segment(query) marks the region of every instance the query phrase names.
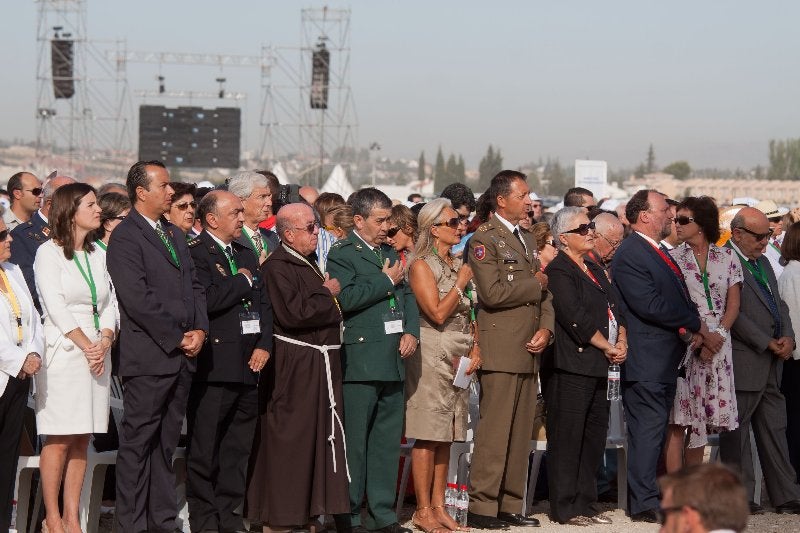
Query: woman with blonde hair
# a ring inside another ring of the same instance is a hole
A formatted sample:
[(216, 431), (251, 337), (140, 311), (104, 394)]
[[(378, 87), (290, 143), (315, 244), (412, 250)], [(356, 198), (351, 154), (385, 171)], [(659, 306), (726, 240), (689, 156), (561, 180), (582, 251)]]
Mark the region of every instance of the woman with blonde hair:
[(471, 268), (451, 254), (451, 248), (461, 240), (466, 228), (466, 219), (459, 217), (448, 199), (435, 199), (421, 209), (418, 219), (419, 235), (414, 256), (410, 259), (409, 278), (420, 312), (420, 342), (415, 354), (406, 359), (406, 437), (416, 439), (412, 453), (412, 474), (418, 507), (412, 518), (414, 525), (428, 533), (460, 529), (443, 507), (451, 442), (466, 440), (468, 391), (453, 385), (455, 371), (464, 356), (469, 358), (468, 375), (481, 366), (474, 312), (475, 295)]

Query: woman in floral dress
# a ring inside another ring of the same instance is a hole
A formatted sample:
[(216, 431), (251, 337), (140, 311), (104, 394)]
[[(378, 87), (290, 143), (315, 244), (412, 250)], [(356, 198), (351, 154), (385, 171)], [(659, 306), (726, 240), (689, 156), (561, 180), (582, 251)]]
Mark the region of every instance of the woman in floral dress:
[(732, 363), (732, 347), (729, 331), (739, 312), (740, 291), (743, 278), (740, 264), (732, 249), (714, 245), (720, 235), (718, 210), (713, 200), (707, 197), (687, 197), (677, 207), (675, 222), (677, 234), (683, 243), (670, 252), (683, 274), (692, 300), (697, 304), (699, 313), (709, 330), (710, 349), (705, 347), (697, 354), (688, 351), (681, 365), (666, 444), (666, 464), (668, 472), (678, 471), (682, 466), (701, 463), (708, 435), (738, 428), (738, 419)]

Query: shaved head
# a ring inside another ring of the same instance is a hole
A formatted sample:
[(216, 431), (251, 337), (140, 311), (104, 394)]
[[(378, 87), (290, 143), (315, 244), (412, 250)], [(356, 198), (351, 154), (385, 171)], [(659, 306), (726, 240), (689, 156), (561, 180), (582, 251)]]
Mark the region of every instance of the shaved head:
[(319, 227), (316, 223), (314, 212), (310, 206), (303, 203), (292, 203), (279, 208), (276, 219), (276, 231), (283, 242), (303, 255), (309, 255), (316, 249), (318, 237)]

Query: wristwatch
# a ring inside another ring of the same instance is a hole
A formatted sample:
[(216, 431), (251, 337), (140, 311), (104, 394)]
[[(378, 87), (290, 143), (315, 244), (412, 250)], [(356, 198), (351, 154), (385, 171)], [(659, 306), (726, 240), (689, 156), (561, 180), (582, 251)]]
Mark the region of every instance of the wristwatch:
[(719, 334), (726, 340), (729, 336), (729, 330), (720, 325), (714, 331)]

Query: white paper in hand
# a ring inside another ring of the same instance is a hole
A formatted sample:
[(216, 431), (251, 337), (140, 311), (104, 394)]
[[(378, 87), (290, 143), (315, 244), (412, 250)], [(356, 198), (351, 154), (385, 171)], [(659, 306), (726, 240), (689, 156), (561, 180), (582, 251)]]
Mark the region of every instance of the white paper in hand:
[(467, 375), (466, 372), (470, 365), (470, 359), (467, 357), (460, 357), (459, 363), (458, 365), (453, 383), (454, 386), (464, 389), (468, 388), (472, 379), (472, 375)]

